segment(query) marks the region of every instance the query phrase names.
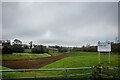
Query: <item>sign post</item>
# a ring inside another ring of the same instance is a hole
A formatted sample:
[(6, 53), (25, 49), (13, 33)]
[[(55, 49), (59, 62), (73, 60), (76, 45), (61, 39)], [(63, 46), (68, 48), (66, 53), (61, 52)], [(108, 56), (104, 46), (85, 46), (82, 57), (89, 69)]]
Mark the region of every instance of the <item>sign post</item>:
[(99, 57), (99, 65), (100, 63), (100, 52), (109, 52), (109, 65), (110, 63), (110, 57), (111, 47), (111, 43), (108, 41), (104, 42), (100, 42), (99, 40), (98, 44), (98, 48), (97, 46)]
[(110, 51), (109, 53), (109, 65), (110, 63)]
[(100, 63), (100, 52), (98, 52), (99, 54), (99, 65)]

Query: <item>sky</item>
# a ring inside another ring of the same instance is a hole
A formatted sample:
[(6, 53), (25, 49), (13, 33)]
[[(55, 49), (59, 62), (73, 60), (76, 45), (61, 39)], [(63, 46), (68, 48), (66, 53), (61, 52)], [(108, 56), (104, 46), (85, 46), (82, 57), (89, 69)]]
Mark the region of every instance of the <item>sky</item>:
[(82, 46), (87, 44), (96, 45), (98, 41), (104, 41), (108, 40), (110, 41), (114, 41), (117, 36), (118, 38), (118, 3), (116, 2), (3, 2), (2, 5), (2, 39), (8, 39), (13, 41), (15, 38), (19, 39), (24, 43), (28, 43), (33, 40), (34, 44), (52, 45), (69, 46)]

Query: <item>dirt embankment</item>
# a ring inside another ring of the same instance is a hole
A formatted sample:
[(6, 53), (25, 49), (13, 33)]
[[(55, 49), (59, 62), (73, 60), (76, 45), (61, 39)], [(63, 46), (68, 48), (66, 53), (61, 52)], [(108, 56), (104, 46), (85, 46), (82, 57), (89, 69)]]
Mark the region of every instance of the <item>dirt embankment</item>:
[(38, 69), (46, 65), (54, 62), (63, 58), (67, 57), (69, 56), (63, 55), (56, 55), (58, 56), (54, 56), (41, 58), (28, 59), (14, 60), (6, 61), (2, 61), (2, 65), (9, 68), (14, 69)]

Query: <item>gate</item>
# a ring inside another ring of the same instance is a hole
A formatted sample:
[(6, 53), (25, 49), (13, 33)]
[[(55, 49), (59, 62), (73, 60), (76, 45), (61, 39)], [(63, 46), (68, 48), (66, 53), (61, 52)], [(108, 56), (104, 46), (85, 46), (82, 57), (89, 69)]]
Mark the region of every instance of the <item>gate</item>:
[[(66, 74), (67, 75), (63, 75), (49, 76), (41, 76), (37, 77), (36, 74), (36, 72), (34, 77), (27, 77), (13, 78), (3, 78), (3, 80), (12, 79), (28, 79), (37, 78), (41, 78), (54, 77), (66, 77), (66, 80), (68, 76), (74, 76), (87, 75), (91, 75), (92, 77), (92, 67), (84, 67), (82, 68), (68, 68), (54, 69), (23, 69), (9, 70), (0, 70), (0, 72), (19, 72), (17, 71), (21, 72), (32, 71), (56, 71), (65, 70)], [(85, 69), (90, 69), (90, 73), (80, 74), (74, 74), (68, 75), (68, 72), (66, 71), (71, 70), (84, 70)]]
[[(9, 70), (0, 70), (0, 72), (24, 72), (31, 71), (35, 71), (35, 76), (33, 77), (27, 77), (13, 78), (3, 78), (3, 80), (11, 79), (9, 80), (14, 79), (27, 79), (42, 78), (46, 78), (50, 77), (48, 78), (57, 77), (65, 77), (67, 80), (67, 77), (72, 76), (70, 77), (77, 76), (88, 75), (92, 76), (90, 77), (94, 79), (92, 80), (94, 80), (98, 79), (96, 78), (101, 79), (101, 76), (108, 76), (112, 78), (120, 79), (120, 75), (118, 76), (114, 76), (116, 75), (110, 74), (102, 73), (101, 69), (114, 70), (120, 71), (120, 68), (112, 67), (104, 67), (99, 65), (99, 66), (88, 67), (78, 68), (66, 68), (52, 69), (23, 69)], [(64, 70), (66, 75), (62, 75), (48, 76), (36, 76), (36, 71), (61, 71)], [(90, 69), (90, 72), (89, 73), (79, 74), (74, 74), (68, 75), (68, 70), (85, 70), (86, 69)]]

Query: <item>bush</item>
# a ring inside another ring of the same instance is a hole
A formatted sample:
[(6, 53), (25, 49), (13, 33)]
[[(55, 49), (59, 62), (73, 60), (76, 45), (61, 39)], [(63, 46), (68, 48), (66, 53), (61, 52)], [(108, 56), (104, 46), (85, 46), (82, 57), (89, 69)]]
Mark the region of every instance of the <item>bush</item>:
[(24, 52), (24, 47), (23, 49), (21, 45), (13, 45), (12, 47), (12, 51), (15, 52)]
[(120, 46), (120, 43), (113, 43), (115, 44), (111, 44), (111, 51), (114, 52), (120, 52), (120, 48), (119, 50)]
[(40, 45), (40, 46), (33, 48), (32, 51), (34, 53), (48, 53), (48, 48), (47, 50), (46, 46), (44, 46)]
[(97, 46), (93, 46), (85, 47), (84, 46), (80, 48), (76, 47), (75, 47), (70, 51), (73, 52), (81, 51), (86, 52), (97, 52)]
[(4, 46), (2, 49), (2, 54), (12, 54), (12, 50), (11, 47)]
[(68, 50), (68, 49), (64, 47), (60, 47), (59, 50), (59, 52), (67, 52)]

